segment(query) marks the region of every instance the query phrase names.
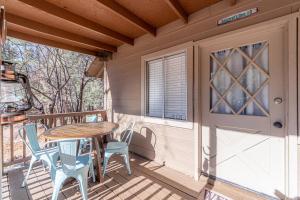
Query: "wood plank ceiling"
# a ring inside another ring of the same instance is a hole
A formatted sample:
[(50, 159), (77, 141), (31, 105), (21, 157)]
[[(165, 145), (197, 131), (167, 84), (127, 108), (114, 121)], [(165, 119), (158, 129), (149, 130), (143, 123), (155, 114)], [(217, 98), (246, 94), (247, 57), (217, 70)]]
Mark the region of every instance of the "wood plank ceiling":
[[(29, 41), (93, 55), (97, 55), (102, 51), (116, 52), (118, 46), (124, 44), (134, 45), (134, 39), (145, 34), (150, 34), (155, 38), (157, 28), (165, 25), (180, 18), (186, 23), (190, 14), (216, 3), (222, 0), (75, 0), (0, 0), (1, 5), (4, 5), (6, 12), (6, 17), (8, 26), (7, 35)], [(236, 1), (228, 0), (229, 4), (235, 4)]]

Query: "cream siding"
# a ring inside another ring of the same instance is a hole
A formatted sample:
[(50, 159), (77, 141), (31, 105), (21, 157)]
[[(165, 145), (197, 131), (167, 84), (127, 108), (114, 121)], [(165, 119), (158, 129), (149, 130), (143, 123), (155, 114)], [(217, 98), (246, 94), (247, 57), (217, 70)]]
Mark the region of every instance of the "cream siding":
[[(113, 55), (113, 59), (109, 61), (105, 75), (106, 91), (106, 107), (111, 113), (111, 119), (124, 125), (130, 118), (135, 118), (138, 123), (135, 129), (136, 132), (132, 143), (131, 150), (145, 157), (152, 159), (191, 176), (197, 178), (200, 165), (200, 141), (195, 141), (195, 138), (199, 138), (198, 124), (194, 125), (192, 129), (180, 128), (143, 122), (141, 117), (142, 109), (142, 91), (141, 74), (142, 65), (141, 58), (146, 55), (168, 48), (188, 42), (195, 41), (251, 25), (291, 13), (298, 11), (300, 5), (300, 1), (292, 0), (266, 0), (262, 1), (244, 0), (238, 2), (236, 6), (230, 8), (227, 1), (223, 1), (191, 15), (187, 25), (179, 20), (165, 26), (159, 29), (156, 38), (148, 34), (137, 39), (134, 46), (124, 45), (118, 48), (118, 52)], [(259, 11), (256, 15), (236, 22), (221, 26), (217, 26), (217, 20), (221, 18), (246, 9), (257, 7)], [(199, 91), (195, 89), (194, 96), (189, 95), (189, 100), (197, 99)], [(193, 101), (193, 107), (198, 109), (198, 101)], [(194, 120), (198, 118), (198, 112), (195, 110)], [(196, 73), (194, 83), (198, 82)], [(194, 71), (198, 70), (195, 66), (194, 64)], [(194, 88), (199, 87), (194, 84)]]

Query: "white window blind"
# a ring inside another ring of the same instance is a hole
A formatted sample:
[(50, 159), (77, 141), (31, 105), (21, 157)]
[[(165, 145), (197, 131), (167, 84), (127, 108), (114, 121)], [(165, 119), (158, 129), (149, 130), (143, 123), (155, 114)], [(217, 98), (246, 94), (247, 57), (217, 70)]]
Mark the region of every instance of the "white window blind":
[(153, 117), (157, 117), (180, 120), (187, 120), (187, 80), (186, 57), (186, 53), (184, 52), (178, 54), (161, 58), (147, 62), (147, 73), (147, 83), (147, 116)]

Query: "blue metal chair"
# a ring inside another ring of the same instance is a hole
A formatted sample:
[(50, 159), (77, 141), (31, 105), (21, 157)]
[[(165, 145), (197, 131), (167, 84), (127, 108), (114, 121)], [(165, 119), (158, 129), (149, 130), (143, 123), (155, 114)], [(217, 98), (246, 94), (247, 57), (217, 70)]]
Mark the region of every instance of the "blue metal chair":
[(105, 174), (109, 159), (113, 154), (117, 154), (122, 156), (124, 160), (127, 170), (129, 175), (131, 175), (131, 172), (129, 158), (129, 146), (131, 142), (133, 133), (134, 125), (135, 127), (135, 122), (130, 122), (129, 125), (126, 130), (125, 130), (121, 136), (121, 140), (117, 142), (111, 142), (107, 143), (107, 147), (106, 147), (104, 155), (103, 170), (103, 177)]
[(92, 122), (97, 122), (98, 120), (98, 116), (96, 115), (87, 115), (85, 118), (85, 120), (87, 123)]
[[(85, 138), (87, 139), (81, 139), (80, 142), (79, 154), (81, 154), (84, 149), (86, 149), (86, 148), (89, 142), (90, 144), (91, 140), (90, 138)], [(85, 122), (88, 123), (94, 123), (98, 122), (98, 116), (96, 115), (89, 115), (85, 117)]]
[[(92, 139), (90, 138), (86, 138), (84, 139), (80, 139), (79, 150), (78, 154), (81, 155), (84, 150), (86, 150), (88, 145), (92, 143)], [(94, 123), (98, 122), (98, 116), (96, 115), (89, 115), (85, 117), (85, 122), (88, 123)], [(89, 177), (91, 176), (93, 180), (94, 183), (95, 181), (95, 174), (93, 165), (93, 161), (91, 158), (90, 163), (90, 173)], [(92, 145), (89, 146), (91, 152)]]
[[(52, 200), (57, 200), (59, 192), (65, 180), (70, 177), (75, 178), (79, 183), (81, 193), (84, 200), (87, 200), (87, 188), (88, 174), (90, 166), (91, 159), (91, 154), (92, 148), (90, 148), (89, 154), (83, 155), (77, 155), (77, 145), (80, 139), (75, 139), (71, 140), (67, 140), (59, 141), (58, 144), (59, 153), (60, 161), (60, 165), (56, 166), (54, 159), (51, 169), (51, 177), (54, 188), (53, 194), (52, 196)], [(90, 145), (92, 146), (92, 142)]]
[[(45, 143), (44, 148), (41, 148), (38, 141), (37, 130), (37, 124), (33, 123), (29, 123), (21, 127), (18, 131), (19, 135), (23, 142), (30, 151), (32, 155), (31, 158), (29, 168), (27, 172), (27, 174), (22, 184), (22, 187), (25, 187), (31, 170), (32, 170), (33, 164), (37, 161), (42, 161), (44, 166), (45, 162), (47, 164), (50, 169), (52, 164), (51, 158), (52, 159), (56, 159), (57, 161), (58, 153), (58, 147), (46, 148), (51, 143), (55, 143), (58, 141), (52, 141)], [(25, 131), (26, 135), (25, 137), (23, 137), (22, 132)], [(43, 125), (46, 131), (47, 127)], [(28, 143), (26, 140), (26, 136), (27, 137)]]

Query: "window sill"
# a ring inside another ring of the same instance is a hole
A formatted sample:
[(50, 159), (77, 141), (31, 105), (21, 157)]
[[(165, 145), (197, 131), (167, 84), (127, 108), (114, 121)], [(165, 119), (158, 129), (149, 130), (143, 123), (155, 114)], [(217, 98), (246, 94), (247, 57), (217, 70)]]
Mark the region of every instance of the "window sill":
[(165, 119), (152, 117), (142, 116), (142, 121), (148, 123), (163, 125), (175, 127), (189, 129), (193, 129), (193, 122), (186, 121), (182, 121), (169, 119)]

